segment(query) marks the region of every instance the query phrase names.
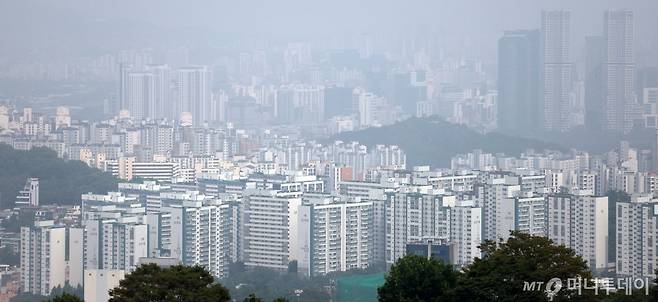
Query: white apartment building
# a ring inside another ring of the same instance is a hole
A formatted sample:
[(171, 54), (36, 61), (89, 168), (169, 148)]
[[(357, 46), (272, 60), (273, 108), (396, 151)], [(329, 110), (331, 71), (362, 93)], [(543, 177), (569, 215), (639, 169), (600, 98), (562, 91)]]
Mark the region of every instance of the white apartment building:
[(603, 194), (606, 192), (601, 192), (599, 187), (597, 185), (597, 177), (598, 179), (597, 173), (588, 171), (580, 171), (576, 173), (575, 180), (574, 188), (580, 190), (588, 191), (598, 196)]
[(120, 281), (124, 279), (127, 271), (121, 270), (95, 269), (85, 270), (84, 277), (84, 302), (105, 302), (109, 300), (109, 290), (119, 286)]
[(525, 175), (519, 176), (519, 183), (521, 187), (521, 192), (539, 192), (547, 187), (547, 182), (548, 184), (547, 178), (551, 178), (551, 174), (546, 175), (542, 174), (538, 174), (536, 175)]
[(497, 219), (497, 223), (496, 227), (498, 238), (508, 238), (510, 230), (517, 230), (535, 236), (546, 236), (547, 228), (547, 211), (546, 198), (543, 196), (538, 196), (531, 193), (526, 193), (521, 196), (503, 200), (498, 206)]
[(494, 178), (487, 180), (486, 183), (475, 186), (476, 206), (482, 208), (483, 212), (483, 240), (497, 240), (500, 238), (507, 238), (511, 226), (513, 226), (513, 221), (507, 221), (507, 226), (501, 230), (499, 226), (503, 224), (503, 221), (498, 222), (501, 212), (498, 208), (504, 200), (508, 200), (520, 194), (521, 189), (517, 178)]
[(95, 269), (118, 270), (132, 271), (138, 264), (140, 258), (149, 257), (149, 241), (148, 226), (143, 222), (145, 215), (122, 217), (118, 215), (114, 218), (103, 218), (88, 220), (84, 221), (85, 227), (85, 269)]
[(170, 186), (159, 184), (155, 181), (151, 181), (147, 180), (142, 183), (118, 183), (118, 191), (126, 198), (133, 198), (146, 207), (147, 213), (151, 213), (158, 212), (162, 206), (162, 199), (161, 194), (167, 194), (170, 189)]
[(548, 237), (556, 243), (571, 248), (587, 262), (591, 270), (605, 270), (608, 266), (608, 198), (595, 196), (564, 194), (552, 194), (547, 196), (548, 218)]
[(386, 250), (385, 259), (386, 263), (392, 264), (406, 254), (406, 245), (410, 243), (419, 242), (424, 242), (429, 239), (443, 241), (447, 241), (450, 236), (450, 212), (449, 207), (455, 204), (455, 196), (451, 196), (433, 193), (427, 194), (423, 194), (415, 192), (402, 190), (401, 192), (386, 194), (385, 213), (385, 226), (386, 230), (385, 241)]
[(302, 201), (300, 193), (282, 193), (275, 190), (258, 190), (246, 192), (242, 203), (241, 244), (241, 257), (247, 267), (265, 267), (277, 270), (285, 271), (291, 261), (299, 259), (298, 220), (299, 208)]
[(433, 185), (434, 188), (439, 189), (444, 189), (454, 191), (468, 191), (473, 190), (474, 185), (477, 179), (477, 174), (453, 174), (451, 175), (443, 175), (436, 177), (429, 177), (428, 182)]
[(178, 163), (166, 162), (136, 162), (134, 157), (121, 157), (117, 160), (111, 160), (105, 161), (105, 171), (112, 173), (112, 175), (125, 180), (130, 180), (134, 178), (139, 178), (152, 180), (156, 180), (162, 182), (171, 182), (178, 178), (180, 167)]
[(341, 199), (335, 196), (320, 194), (309, 194), (304, 196), (304, 204), (300, 206), (298, 227), (299, 235), (298, 269), (307, 275), (323, 275), (333, 272), (339, 272), (358, 268), (363, 269), (368, 267), (372, 262), (373, 240), (372, 236), (373, 228), (373, 202), (357, 199)]
[(67, 283), (74, 287), (82, 284), (82, 260), (81, 253), (83, 249), (82, 230), (77, 228), (68, 228), (62, 225), (55, 225), (53, 221), (37, 221), (33, 226), (21, 228), (21, 252), (20, 256), (21, 268), (21, 292), (46, 296), (50, 295), (52, 289), (58, 286), (62, 287)]
[(367, 128), (373, 126), (384, 125), (387, 121), (385, 109), (387, 102), (385, 98), (376, 96), (375, 94), (368, 92), (360, 88), (356, 88), (353, 92), (353, 105), (355, 110), (358, 114), (359, 126), (361, 128)]
[(24, 189), (19, 191), (19, 195), (16, 198), (15, 205), (18, 206), (35, 206), (33, 207), (39, 206), (39, 178), (28, 178), (24, 187)]
[(475, 207), (473, 201), (457, 201), (455, 205), (450, 208), (450, 237), (449, 241), (451, 246), (451, 257), (454, 265), (461, 267), (471, 264), (476, 257), (481, 257), (481, 253), (479, 246), (482, 242), (483, 221), (482, 218), (482, 208)]
[(122, 150), (123, 150), (124, 154), (135, 154), (136, 147), (140, 146), (142, 141), (141, 137), (141, 133), (140, 129), (136, 128), (125, 129), (125, 133), (122, 133), (122, 138), (120, 142)]
[(616, 205), (616, 271), (618, 276), (637, 278), (642, 278), (646, 277), (651, 279), (655, 278), (655, 269), (658, 268), (657, 244), (658, 226), (658, 204), (649, 200), (649, 198), (645, 197), (643, 198), (635, 198), (630, 202), (618, 202)]
[(169, 257), (180, 260), (184, 265), (200, 265), (206, 267), (214, 277), (221, 278), (228, 276), (229, 264), (235, 261), (234, 240), (235, 215), (231, 204), (217, 200), (203, 202), (199, 201), (182, 201), (177, 204), (171, 204), (162, 208), (162, 214), (157, 222), (162, 231), (160, 235), (161, 248)]
[(361, 197), (362, 199), (377, 200), (382, 200), (386, 199), (385, 192), (393, 189), (399, 186), (395, 183), (385, 182), (373, 182), (351, 181), (342, 181), (338, 183), (338, 191), (341, 196), (354, 197)]

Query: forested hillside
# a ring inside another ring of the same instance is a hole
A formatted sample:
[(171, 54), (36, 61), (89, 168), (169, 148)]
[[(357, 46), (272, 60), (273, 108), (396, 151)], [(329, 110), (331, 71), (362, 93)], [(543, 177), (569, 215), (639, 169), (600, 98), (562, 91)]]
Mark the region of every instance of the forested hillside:
[(75, 204), (80, 202), (81, 194), (89, 192), (104, 193), (116, 189), (118, 180), (111, 175), (90, 167), (79, 161), (66, 161), (58, 158), (53, 151), (43, 148), (38, 148), (28, 151), (14, 150), (10, 145), (0, 144), (0, 207), (7, 208), (12, 206), (18, 193), (24, 186), (27, 178), (35, 177), (40, 179), (40, 204)]
[(398, 145), (407, 153), (407, 166), (418, 165), (430, 165), (434, 167), (450, 167), (450, 158), (457, 154), (470, 152), (474, 149), (481, 149), (487, 152), (503, 152), (509, 155), (517, 155), (530, 148), (540, 151), (545, 149), (558, 150), (564, 150), (561, 146), (533, 139), (518, 138), (497, 133), (482, 134), (460, 125), (452, 124), (436, 118), (413, 118), (388, 126), (367, 129), (359, 131), (342, 133), (332, 138), (332, 140), (355, 141), (371, 146), (377, 144)]

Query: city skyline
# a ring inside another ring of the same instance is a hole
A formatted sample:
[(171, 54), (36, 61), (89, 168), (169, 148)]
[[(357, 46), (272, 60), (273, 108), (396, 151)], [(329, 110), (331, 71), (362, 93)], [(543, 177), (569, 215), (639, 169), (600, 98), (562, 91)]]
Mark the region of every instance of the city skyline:
[[(487, 301), (492, 297), (539, 301), (578, 299), (605, 301), (632, 294), (628, 299), (658, 297), (658, 181), (658, 39), (655, 1), (588, 0), (413, 1), (308, 2), (299, 0), (230, 2), (201, 0), (184, 3), (169, 1), (99, 1), (63, 0), (56, 3), (28, 0), (0, 5), (0, 99), (0, 302), (69, 299), (91, 302), (123, 301), (133, 293), (137, 300), (298, 301)], [(631, 290), (599, 280), (643, 280), (645, 292)], [(559, 288), (576, 278), (597, 280), (594, 287)]]

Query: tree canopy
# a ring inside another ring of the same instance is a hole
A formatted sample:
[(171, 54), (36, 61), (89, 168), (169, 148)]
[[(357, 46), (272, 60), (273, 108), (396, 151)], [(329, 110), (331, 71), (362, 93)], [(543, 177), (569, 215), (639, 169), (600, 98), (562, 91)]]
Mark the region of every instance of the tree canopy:
[(591, 280), (592, 276), (585, 261), (571, 249), (564, 246), (554, 244), (552, 240), (545, 237), (528, 235), (514, 230), (506, 241), (485, 241), (480, 247), (484, 256), (476, 259), (470, 266), (466, 267), (458, 282), (456, 293), (457, 299), (467, 298), (471, 301), (545, 301), (549, 300), (543, 289), (531, 290), (524, 290), (524, 282), (547, 282), (554, 278), (559, 278), (563, 287), (554, 297), (552, 301), (590, 301), (593, 297), (587, 291), (583, 290), (583, 294), (579, 295), (573, 290), (566, 289), (567, 279), (579, 277), (583, 279)]
[[(521, 302), (549, 301), (546, 291), (546, 282), (557, 277), (561, 281), (562, 289), (555, 291), (552, 301), (597, 301), (591, 290), (583, 288), (580, 294), (576, 289), (567, 289), (568, 278), (593, 279), (585, 261), (571, 249), (555, 243), (546, 237), (534, 236), (514, 231), (507, 240), (493, 241), (485, 241), (480, 247), (483, 254), (483, 258), (476, 258), (473, 263), (459, 272), (437, 260), (431, 260), (415, 255), (408, 255), (398, 260), (391, 268), (386, 277), (384, 285), (379, 288), (378, 297), (380, 302), (397, 301), (507, 301)], [(542, 282), (543, 286), (537, 286), (532, 290), (524, 286), (526, 282)]]
[(76, 296), (65, 292), (60, 295), (56, 296), (49, 300), (47, 301), (50, 302), (84, 302), (83, 300)]
[(248, 297), (243, 300), (243, 302), (265, 302), (260, 298), (259, 298), (254, 294), (250, 294)]
[(119, 286), (110, 291), (110, 302), (140, 302), (163, 301), (196, 302), (225, 302), (230, 301), (229, 291), (219, 283), (214, 283), (214, 279), (207, 270), (199, 266), (188, 266), (178, 265), (167, 268), (163, 268), (155, 264), (145, 264), (138, 267), (123, 280), (120, 282)]
[(446, 301), (451, 299), (452, 291), (457, 282), (457, 274), (453, 267), (438, 260), (415, 255), (409, 255), (402, 258), (392, 266), (390, 270), (386, 276), (384, 285), (378, 289), (378, 299), (382, 302), (410, 302), (415, 301), (419, 302)]

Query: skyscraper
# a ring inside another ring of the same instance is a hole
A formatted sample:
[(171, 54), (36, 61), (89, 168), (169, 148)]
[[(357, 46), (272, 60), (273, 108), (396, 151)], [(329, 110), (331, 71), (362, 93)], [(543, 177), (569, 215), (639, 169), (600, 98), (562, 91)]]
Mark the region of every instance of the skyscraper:
[(604, 36), (591, 36), (586, 38), (585, 51), (585, 124), (587, 128), (595, 130), (600, 130), (602, 126), (604, 99), (604, 84), (602, 76), (603, 72), (603, 67), (606, 61), (605, 40)]
[(506, 31), (504, 35), (498, 42), (498, 95), (497, 115), (498, 127), (501, 132), (512, 134), (532, 134), (539, 128), (543, 119), (539, 100), (540, 96), (539, 87), (540, 66), (539, 51), (540, 44), (539, 39), (539, 31), (535, 30)]
[(173, 119), (177, 117), (173, 115), (173, 110), (171, 100), (171, 72), (169, 66), (165, 65), (149, 65), (145, 68), (153, 76), (153, 89), (154, 95), (152, 105), (153, 107), (149, 108), (149, 117), (154, 118), (168, 118)]
[(276, 105), (276, 115), (279, 121), (284, 123), (299, 124), (312, 124), (321, 122), (324, 118), (325, 94), (325, 87), (316, 85), (292, 85), (288, 86), (283, 86), (278, 90)]
[(541, 16), (542, 78), (543, 90), (542, 94), (544, 115), (544, 129), (551, 131), (566, 131), (569, 127), (569, 106), (572, 78), (572, 65), (570, 61), (570, 19), (571, 13), (568, 11), (559, 10), (557, 11), (543, 11)]
[(205, 121), (210, 120), (209, 111), (209, 107), (211, 99), (211, 82), (212, 72), (205, 66), (195, 66), (178, 69), (176, 83), (176, 108), (175, 112), (177, 116), (184, 112), (188, 112), (192, 114), (192, 120), (195, 125), (201, 125)]
[(118, 110), (126, 110), (130, 112), (130, 116), (136, 119), (140, 119), (149, 118), (153, 119), (162, 118), (175, 118), (173, 111), (171, 100), (171, 81), (170, 70), (167, 65), (148, 65), (142, 71), (126, 65), (120, 65), (119, 88), (119, 106)]
[(125, 85), (126, 92), (125, 94), (126, 100), (121, 110), (127, 110), (130, 112), (130, 116), (139, 120), (149, 117), (155, 117), (152, 112), (155, 108), (155, 82), (152, 74), (143, 72), (129, 72), (127, 76), (126, 87)]
[(633, 113), (635, 109), (634, 83), (635, 79), (634, 42), (634, 23), (633, 12), (628, 10), (613, 10), (605, 12), (604, 19), (604, 31), (606, 62), (603, 71), (603, 79), (605, 84), (604, 99), (604, 121), (603, 125), (604, 129), (627, 132), (631, 130), (633, 119)]
[(118, 99), (116, 104), (114, 108), (117, 112), (126, 108), (127, 108), (127, 98), (128, 89), (127, 91), (128, 81), (128, 75), (132, 70), (132, 66), (125, 64), (119, 64), (118, 93)]

